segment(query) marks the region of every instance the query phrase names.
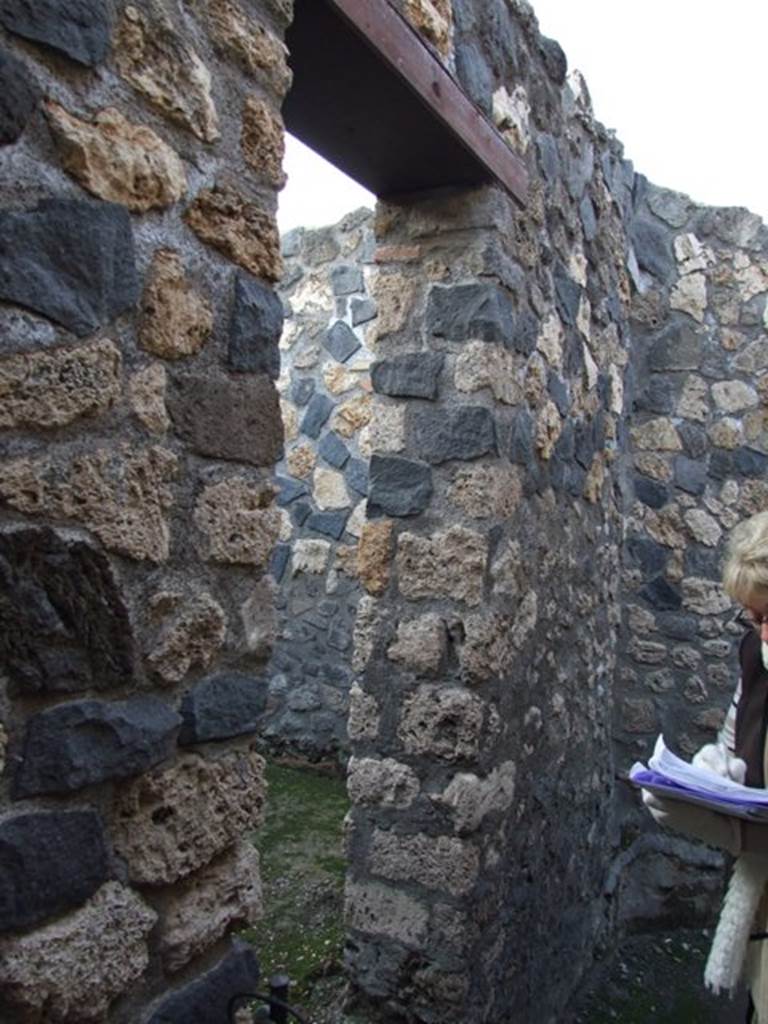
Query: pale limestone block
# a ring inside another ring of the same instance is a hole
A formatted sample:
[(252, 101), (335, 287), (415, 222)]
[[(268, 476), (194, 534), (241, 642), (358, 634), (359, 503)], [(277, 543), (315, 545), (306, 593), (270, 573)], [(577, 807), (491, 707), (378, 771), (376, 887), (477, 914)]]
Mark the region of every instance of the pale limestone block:
[(247, 194), (236, 190), (231, 185), (217, 184), (211, 189), (201, 189), (184, 213), (184, 221), (201, 240), (219, 251), (228, 259), (236, 263), (257, 277), (273, 282), (279, 281), (283, 271), (279, 234), (274, 212), (261, 205)]
[(245, 565), (266, 568), (280, 533), (281, 523), (280, 509), (273, 506), (274, 491), (268, 486), (252, 483), (244, 478), (233, 477), (205, 487), (196, 504), (193, 519), (203, 538), (201, 554), (205, 559), (216, 562)]
[(341, 572), (353, 579), (357, 578), (357, 545), (338, 545), (335, 552), (335, 558), (334, 571)]
[(634, 455), (634, 465), (638, 471), (654, 479), (664, 482), (669, 482), (673, 476), (673, 470), (669, 458), (657, 454), (652, 452), (640, 452)]
[(693, 273), (680, 278), (672, 290), (670, 297), (670, 307), (688, 314), (702, 324), (707, 306), (707, 297), (706, 278), (703, 273)]
[(371, 872), (389, 880), (414, 882), (427, 888), (447, 891), (454, 896), (462, 896), (471, 891), (477, 879), (480, 861), (478, 849), (468, 842), (454, 837), (419, 834), (410, 836), (400, 835), (394, 832), (377, 829), (373, 833), (368, 864)]
[(739, 487), (735, 480), (726, 480), (722, 486), (720, 493), (720, 499), (724, 505), (731, 506), (735, 504), (738, 499), (739, 493)]
[(476, 831), (488, 813), (496, 812), (505, 813), (512, 805), (515, 797), (516, 767), (515, 762), (507, 761), (492, 770), (487, 777), (481, 778), (471, 773), (457, 773), (442, 792), (431, 796), (432, 800), (447, 807), (452, 813), (455, 831), (459, 834), (466, 834)]
[(254, 172), (258, 180), (278, 190), (285, 186), (286, 176), (283, 167), (285, 152), (285, 134), (282, 120), (272, 107), (256, 96), (247, 96), (243, 105), (241, 139), (241, 148), (245, 161)]
[(753, 262), (744, 254), (737, 253), (734, 262), (736, 266), (736, 278), (742, 303), (748, 302), (757, 295), (768, 292), (768, 261), (762, 259), (757, 262)]
[(446, 648), (446, 632), (445, 623), (438, 614), (429, 613), (415, 619), (399, 622), (397, 628), (397, 639), (388, 647), (387, 654), (390, 660), (397, 662), (419, 674), (433, 674), (439, 671)]
[(194, 958), (202, 953), (233, 927), (251, 925), (263, 915), (263, 909), (259, 854), (250, 841), (242, 841), (212, 863), (204, 867), (168, 893), (159, 930), (158, 945), (164, 968), (171, 973), (178, 971)]
[(365, 693), (356, 682), (350, 689), (349, 715), (347, 725), (349, 738), (354, 741), (366, 739), (374, 739), (378, 737), (380, 721), (380, 709), (377, 701), (373, 696)]
[[(576, 325), (583, 338), (587, 343), (591, 342), (591, 304), (585, 292), (581, 298), (577, 312)], [(585, 354), (592, 358), (591, 353), (585, 347)], [(591, 383), (590, 387), (595, 386)], [(597, 372), (595, 367), (595, 373)]]
[(707, 429), (707, 436), (714, 447), (730, 450), (734, 450), (742, 445), (744, 440), (744, 428), (742, 422), (732, 417), (726, 417), (716, 421)]
[(530, 144), (530, 116), (531, 112), (530, 103), (526, 89), (523, 85), (516, 85), (510, 94), (503, 85), (493, 95), (492, 106), (493, 116), (496, 126), (515, 151), (522, 155), (526, 153)]
[(373, 453), (373, 449), (371, 441), (371, 424), (369, 423), (360, 430), (357, 440), (358, 450), (360, 456), (366, 459), (370, 459)]
[(152, 7), (151, 18), (130, 4), (125, 9), (114, 40), (114, 54), (119, 74), (165, 116), (191, 132), (203, 142), (212, 142), (219, 138), (218, 117), (211, 95), (211, 74), (197, 54), (176, 32), (171, 20), (158, 5)]
[(279, 509), (280, 524), (278, 538), (282, 542), (290, 542), (293, 536), (294, 529), (292, 520), (288, 510), (284, 508)]
[(658, 417), (638, 426), (631, 428), (631, 435), (634, 445), (637, 449), (661, 452), (667, 451), (672, 452), (683, 451), (683, 446), (675, 426), (669, 418), (663, 417)]
[(109, 409), (119, 399), (121, 383), (121, 355), (115, 344), (106, 338), (72, 348), (58, 348), (9, 356), (0, 360), (0, 428), (14, 428), (27, 426), (48, 428), (66, 425), (81, 417), (98, 415)]
[(377, 602), (372, 596), (364, 595), (359, 600), (353, 632), (353, 646), (352, 667), (355, 672), (362, 672), (370, 660), (375, 639), (381, 633), (382, 619)]
[(360, 429), (368, 424), (371, 418), (372, 398), (371, 394), (363, 394), (350, 399), (338, 407), (332, 415), (332, 427), (341, 436), (348, 439), (354, 436)]
[(347, 787), (350, 799), (354, 804), (377, 805), (389, 807), (405, 808), (410, 807), (420, 791), (420, 782), (415, 772), (408, 766), (390, 758), (379, 759), (350, 757), (347, 769)]
[(597, 386), (599, 375), (599, 369), (587, 344), (582, 344), (582, 352), (584, 364), (583, 380), (585, 389), (590, 392)]
[(132, 375), (129, 386), (131, 405), (134, 413), (141, 423), (152, 433), (161, 434), (167, 432), (170, 422), (165, 401), (167, 378), (165, 367), (159, 363), (153, 363)]
[[(292, 348), (302, 335), (303, 328), (301, 323), (295, 319), (287, 316), (284, 320), (279, 343), (280, 350), (284, 352), (288, 351)], [(281, 393), (285, 393), (290, 382), (290, 377), (287, 368), (283, 367), (278, 384), (278, 389)]]
[(146, 657), (149, 667), (166, 685), (180, 682), (192, 668), (207, 668), (224, 643), (227, 630), (227, 618), (221, 605), (209, 594), (203, 592), (187, 597), (175, 591), (159, 591), (149, 599), (149, 608), (153, 619), (158, 625), (156, 636)]
[(682, 580), (683, 606), (700, 615), (716, 615), (728, 611), (731, 607), (731, 600), (718, 582), (702, 578), (689, 577)]
[(172, 249), (160, 249), (155, 252), (148, 274), (142, 300), (142, 309), (138, 335), (140, 344), (148, 351), (159, 357), (173, 360), (197, 354), (212, 331), (213, 317), (209, 303), (200, 295), (186, 277), (180, 255)]
[(511, 405), (515, 405), (521, 402), (523, 397), (523, 389), (520, 379), (521, 371), (520, 358), (503, 346), (479, 340), (472, 340), (467, 343), (457, 357), (454, 374), (454, 380), (457, 390), (465, 392), (473, 392), (488, 387), (498, 401)]
[(492, 613), (477, 613), (463, 618), (465, 638), (458, 650), (459, 661), (463, 680), (470, 684), (477, 684), (502, 675), (509, 670), (511, 664), (512, 646), (511, 632), (512, 618)]
[(629, 630), (633, 634), (649, 634), (657, 631), (655, 616), (648, 610), (636, 605), (629, 605), (626, 607)]
[(427, 907), (406, 893), (377, 882), (358, 883), (347, 880), (345, 892), (345, 921), (348, 928), (393, 939), (407, 946), (420, 947), (426, 941), (429, 915)]
[(22, 1015), (19, 1019), (57, 1024), (67, 1022), (105, 1021), (112, 1000), (129, 990), (145, 971), (149, 961), (147, 941), (158, 915), (134, 893), (117, 882), (106, 882), (82, 907), (24, 935), (0, 938), (0, 986), (11, 1007)]
[(443, 597), (473, 605), (479, 604), (482, 598), (485, 569), (487, 558), (487, 541), (483, 535), (459, 526), (454, 526), (444, 531), (425, 538), (405, 531), (399, 535), (396, 561), (400, 590), (404, 597), (411, 599)]
[(323, 467), (319, 467), (314, 470), (313, 481), (313, 497), (318, 507), (323, 510), (345, 508), (350, 506), (350, 498), (343, 475), (336, 470)]
[(276, 630), (275, 601), (277, 593), (277, 583), (269, 576), (265, 576), (253, 585), (251, 595), (240, 605), (240, 614), (246, 648), (250, 653), (265, 657), (270, 654), (276, 639)]
[[(298, 285), (292, 295), (290, 301), (294, 317), (301, 315), (305, 317), (328, 317), (328, 311), (334, 308), (334, 299), (330, 277), (326, 274), (317, 273), (306, 276)], [(297, 333), (301, 332), (301, 326), (297, 321), (296, 326)]]
[(688, 541), (687, 531), (679, 509), (673, 506), (663, 508), (657, 512), (651, 509), (647, 510), (645, 521), (645, 526), (647, 533), (661, 544), (671, 548), (682, 549)]
[(520, 469), (515, 466), (493, 464), (465, 466), (458, 469), (448, 490), (448, 500), (467, 515), (477, 519), (492, 518), (506, 519), (513, 515), (522, 500), (522, 483)]
[(558, 409), (551, 399), (547, 399), (537, 415), (535, 433), (535, 446), (542, 459), (548, 461), (563, 430), (563, 421)]
[[(746, 341), (746, 336), (742, 333), (732, 328), (722, 327), (720, 334), (720, 343), (723, 349), (730, 352), (736, 351), (744, 345)], [(750, 372), (749, 370), (737, 365), (737, 360), (734, 360), (734, 366), (742, 372)]]
[(394, 453), (401, 452), (405, 445), (405, 404), (385, 404), (377, 399), (373, 401), (370, 425), (370, 442), (372, 451), (380, 453)]
[(606, 477), (606, 462), (604, 454), (599, 452), (594, 455), (584, 484), (583, 493), (585, 500), (593, 504), (597, 504), (602, 499)]
[(452, 0), (404, 0), (403, 12), (411, 23), (438, 51), (444, 59), (451, 53), (453, 36), (453, 17)]
[(293, 403), (281, 398), (279, 402), (281, 417), (283, 423), (285, 442), (293, 441), (298, 437), (299, 425), (298, 411)]
[(366, 514), (366, 502), (361, 500), (354, 509), (347, 522), (345, 531), (355, 538), (360, 538), (367, 521)]
[(768, 370), (768, 341), (762, 336), (746, 346), (735, 357), (732, 362), (733, 368), (742, 374), (756, 374), (762, 371)]
[(357, 550), (357, 569), (359, 578), (368, 593), (376, 596), (380, 595), (386, 590), (390, 577), (393, 525), (393, 520), (377, 519), (363, 524)]
[(320, 358), (320, 349), (318, 344), (311, 344), (301, 348), (294, 356), (293, 365), (295, 369), (308, 369), (316, 366)]
[(587, 275), (588, 261), (581, 245), (577, 243), (572, 248), (568, 257), (568, 273), (582, 288), (586, 288), (587, 284)]
[(529, 406), (538, 407), (548, 395), (548, 377), (549, 371), (547, 363), (539, 352), (533, 352), (529, 358), (525, 370), (523, 385), (524, 394)]
[(186, 194), (187, 182), (183, 163), (175, 151), (147, 126), (129, 121), (115, 108), (107, 108), (97, 113), (93, 121), (80, 120), (54, 101), (48, 100), (43, 106), (64, 167), (83, 187), (101, 199), (121, 204), (138, 213), (169, 206), (178, 201)]
[(302, 444), (291, 449), (286, 456), (286, 464), (291, 475), (300, 479), (305, 479), (312, 473), (317, 461), (317, 454), (314, 448), (308, 444)]
[(115, 794), (112, 836), (115, 852), (126, 861), (130, 879), (137, 884), (166, 885), (187, 877), (205, 865), (249, 831), (262, 823), (266, 792), (263, 758), (251, 751), (232, 751), (216, 759), (187, 754), (180, 756), (172, 767), (155, 770), (118, 787)]
[(414, 304), (415, 295), (414, 280), (400, 272), (379, 270), (371, 281), (372, 296), (377, 303), (378, 313), (373, 329), (375, 341), (403, 329)]
[(713, 256), (710, 250), (702, 244), (695, 234), (687, 233), (676, 236), (674, 240), (674, 251), (680, 274), (685, 275), (706, 269), (713, 263)]
[(756, 390), (750, 385), (738, 380), (720, 381), (712, 385), (712, 395), (718, 409), (727, 413), (739, 412), (756, 406), (759, 400)]
[(564, 337), (564, 331), (562, 323), (557, 313), (550, 313), (543, 322), (537, 340), (537, 347), (552, 368), (559, 370), (562, 366)]
[(292, 82), (292, 73), (287, 63), (287, 47), (261, 23), (247, 16), (241, 7), (232, 0), (207, 0), (208, 21), (212, 39), (215, 45), (253, 77), (269, 86), (280, 100), (287, 92)]
[(328, 562), (331, 546), (330, 542), (318, 539), (298, 539), (294, 545), (292, 555), (293, 574), (303, 573), (314, 574), (321, 574), (325, 572)]
[(473, 692), (457, 687), (423, 684), (403, 701), (398, 736), (408, 754), (425, 755), (451, 761), (477, 757), (481, 748), (499, 729), (498, 715), (483, 699)]
[(346, 367), (337, 363), (327, 363), (323, 369), (323, 380), (326, 388), (330, 394), (339, 395), (356, 387), (360, 384), (360, 375), (352, 372)]
[(681, 417), (698, 422), (706, 422), (709, 415), (709, 388), (707, 382), (697, 374), (689, 374), (685, 379), (682, 391), (677, 405), (676, 414)]
[(684, 518), (695, 540), (707, 547), (716, 547), (722, 535), (722, 531), (716, 520), (702, 509), (693, 508), (685, 513)]
[(768, 403), (763, 403), (763, 407), (748, 413), (744, 416), (743, 424), (745, 437), (752, 447), (764, 453), (768, 453), (768, 408), (765, 407)]

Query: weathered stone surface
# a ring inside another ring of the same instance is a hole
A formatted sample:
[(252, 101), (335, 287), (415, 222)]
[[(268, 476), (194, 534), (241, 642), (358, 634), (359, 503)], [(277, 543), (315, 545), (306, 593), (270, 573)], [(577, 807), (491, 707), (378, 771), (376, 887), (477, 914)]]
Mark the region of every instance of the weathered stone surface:
[(13, 781), (14, 798), (20, 798), (43, 794), (70, 792), (105, 780), (127, 778), (152, 768), (170, 756), (174, 751), (181, 718), (163, 702), (154, 697), (142, 696), (123, 701), (108, 702), (92, 700), (75, 701), (49, 708), (30, 717), (27, 723), (22, 758)]
[(694, 273), (683, 277), (678, 281), (672, 290), (670, 297), (670, 307), (687, 313), (694, 319), (700, 323), (704, 322), (704, 316), (707, 306), (706, 278), (703, 273)]
[(313, 478), (313, 495), (318, 508), (325, 510), (347, 508), (351, 503), (343, 475), (336, 470), (320, 467), (315, 470)]
[(289, 90), (292, 75), (287, 63), (287, 51), (285, 45), (263, 25), (247, 16), (234, 0), (208, 0), (207, 9), (213, 42), (228, 56), (234, 59), (248, 73), (269, 85), (280, 99)]
[(438, 390), (438, 381), (444, 362), (444, 355), (440, 353), (421, 352), (407, 354), (375, 362), (371, 368), (371, 381), (375, 391), (387, 395), (405, 397), (416, 397), (436, 399)]
[(185, 598), (182, 594), (171, 591), (160, 591), (153, 596), (149, 603), (153, 616), (159, 623), (159, 630), (147, 658), (150, 668), (166, 683), (177, 683), (194, 667), (206, 668), (224, 642), (227, 622), (223, 609), (209, 594), (201, 593)]
[(163, 434), (168, 430), (170, 423), (165, 401), (167, 380), (165, 367), (158, 363), (153, 363), (133, 375), (129, 382), (129, 391), (132, 409), (139, 421), (152, 433)]
[(161, 249), (154, 254), (142, 298), (142, 316), (139, 329), (139, 340), (143, 347), (154, 354), (166, 359), (176, 359), (195, 354), (201, 349), (213, 327), (213, 318), (209, 304), (186, 279), (180, 255), (173, 250)]
[(494, 122), (503, 136), (514, 150), (522, 155), (526, 152), (530, 144), (530, 103), (526, 89), (523, 85), (518, 85), (513, 88), (511, 93), (503, 86), (496, 90), (492, 99), (492, 110)]
[(473, 518), (509, 518), (516, 510), (522, 498), (522, 485), (520, 472), (516, 467), (479, 465), (459, 468), (448, 492), (448, 497), (451, 503)]
[(358, 543), (357, 568), (360, 581), (370, 594), (379, 595), (385, 591), (389, 581), (390, 575), (393, 522), (385, 519), (365, 523)]
[(474, 340), (467, 343), (457, 357), (454, 374), (454, 380), (457, 391), (472, 392), (488, 387), (496, 399), (506, 404), (515, 405), (523, 399), (523, 388), (519, 378), (518, 356), (499, 345)]
[(709, 615), (720, 614), (728, 610), (731, 606), (730, 600), (719, 583), (708, 579), (690, 577), (682, 580), (683, 602), (684, 607), (700, 615)]
[(293, 550), (293, 567), (294, 573), (303, 572), (313, 574), (320, 574), (325, 571), (330, 553), (330, 543), (326, 541), (306, 538), (296, 541)]
[(336, 408), (331, 424), (338, 434), (348, 439), (369, 423), (371, 417), (372, 401), (372, 395), (364, 394), (350, 399)]
[(216, 458), (248, 463), (258, 466), (272, 466), (283, 455), (283, 433), (279, 410), (279, 397), (273, 383), (263, 374), (235, 380), (200, 373), (177, 377), (168, 395), (168, 407), (177, 434), (189, 442), (194, 451)]
[(347, 485), (360, 495), (367, 495), (369, 487), (369, 463), (363, 459), (352, 458), (348, 463), (344, 471), (344, 477)]
[(404, 7), (404, 14), (413, 25), (437, 50), (445, 58), (451, 53), (453, 34), (453, 12), (451, 0), (405, 0)]
[(638, 449), (656, 451), (682, 451), (683, 447), (680, 437), (672, 421), (666, 418), (656, 418), (631, 429), (632, 440)]
[(345, 893), (345, 918), (347, 927), (367, 933), (382, 935), (409, 946), (420, 947), (426, 936), (429, 914), (427, 907), (405, 893), (376, 882), (358, 883), (347, 881)]
[(452, 812), (455, 831), (459, 834), (468, 834), (477, 830), (487, 814), (494, 812), (506, 812), (511, 807), (515, 797), (516, 767), (515, 762), (507, 761), (492, 770), (487, 777), (481, 778), (471, 773), (461, 773), (454, 775), (447, 787), (439, 794), (432, 796), (434, 801), (447, 807)]
[(355, 804), (378, 805), (389, 807), (405, 808), (410, 806), (420, 791), (420, 782), (414, 771), (408, 766), (390, 758), (378, 759), (353, 757), (349, 760), (347, 770), (347, 788), (351, 801)]
[(180, 707), (182, 723), (179, 739), (181, 746), (228, 738), (256, 731), (260, 716), (266, 708), (267, 694), (267, 684), (265, 680), (240, 673), (231, 672), (214, 675), (201, 680), (185, 695)]
[(29, 934), (15, 938), (0, 939), (0, 985), (9, 1004), (27, 1020), (45, 1020), (55, 1024), (68, 1021), (103, 1021), (111, 1002), (126, 991), (144, 973), (149, 961), (147, 939), (158, 917), (135, 893), (116, 882), (107, 882), (82, 908)]
[(337, 320), (326, 333), (323, 342), (325, 349), (339, 362), (344, 363), (356, 352), (361, 348), (361, 343), (352, 329), (343, 321)]
[(310, 401), (306, 409), (300, 428), (302, 433), (311, 438), (317, 438), (334, 408), (333, 400), (322, 394), (315, 394)]
[(105, 339), (74, 348), (62, 348), (16, 355), (0, 360), (0, 429), (28, 426), (52, 427), (65, 425), (82, 416), (99, 414), (107, 410), (119, 398), (121, 362), (120, 352), (113, 342)]
[[(22, 134), (38, 103), (38, 91), (22, 62), (12, 55), (0, 50), (0, 107), (0, 145), (6, 145), (15, 142)], [(0, 7), (0, 18), (2, 18), (2, 7)]]
[(431, 468), (427, 464), (394, 456), (384, 456), (373, 454), (370, 463), (370, 480), (368, 510), (370, 516), (381, 515), (404, 516), (420, 514), (427, 508), (433, 492)]
[(121, 204), (138, 213), (171, 205), (185, 196), (187, 185), (183, 163), (176, 153), (149, 127), (131, 122), (113, 107), (101, 110), (91, 122), (76, 117), (50, 99), (45, 105), (46, 115), (64, 167), (83, 187), (101, 199)]
[(191, 132), (203, 142), (213, 142), (219, 137), (218, 116), (211, 95), (211, 74), (197, 53), (176, 31), (172, 22), (159, 3), (151, 3), (146, 14), (130, 4), (126, 7), (115, 37), (114, 49), (118, 69), (123, 78), (128, 82), (165, 116)]
[(64, 4), (59, 0), (3, 0), (0, 4), (0, 20), (6, 29), (31, 41), (45, 45), (86, 66), (94, 67), (103, 60), (108, 51), (111, 28), (111, 10), (99, 0), (73, 0)]
[(370, 423), (370, 440), (372, 451), (393, 453), (402, 451), (405, 445), (405, 416), (406, 410), (403, 404), (384, 404), (380, 401), (374, 401), (372, 408), (372, 413)]
[(241, 144), (244, 159), (256, 175), (257, 179), (277, 189), (281, 189), (285, 184), (286, 176), (283, 170), (283, 162), (285, 154), (285, 136), (282, 121), (276, 116), (271, 107), (258, 97), (247, 96), (243, 106)]
[(202, 241), (221, 251), (226, 257), (258, 277), (274, 282), (280, 280), (282, 269), (279, 236), (274, 216), (228, 186), (218, 185), (211, 189), (202, 189), (184, 213), (186, 222)]
[(266, 658), (271, 652), (275, 642), (277, 625), (276, 620), (276, 590), (274, 582), (268, 575), (253, 584), (250, 595), (240, 607), (240, 612), (246, 650)]
[(701, 364), (704, 335), (689, 324), (673, 323), (661, 333), (651, 346), (648, 355), (648, 364), (651, 371), (666, 372), (672, 370), (697, 370)]
[(109, 877), (108, 856), (101, 819), (94, 810), (42, 811), (14, 815), (0, 819), (0, 862), (4, 868), (0, 876), (0, 932), (26, 929), (80, 904), (91, 896)]
[(323, 381), (328, 391), (334, 395), (339, 395), (361, 385), (361, 374), (336, 363), (327, 363), (323, 368)]
[(741, 381), (733, 380), (727, 380), (712, 384), (712, 395), (718, 409), (724, 412), (739, 412), (757, 405), (759, 400), (756, 390), (751, 386)]
[(171, 503), (170, 480), (176, 475), (178, 464), (173, 453), (160, 447), (132, 450), (127, 444), (115, 449), (99, 449), (89, 454), (72, 455), (54, 465), (48, 458), (10, 460), (0, 467), (0, 494), (12, 507), (29, 514), (42, 514), (70, 519), (92, 530), (106, 547), (134, 559), (161, 562), (169, 557), (169, 533), (167, 511)]
[(399, 534), (396, 560), (400, 589), (403, 595), (410, 599), (429, 597), (444, 597), (474, 605), (481, 601), (487, 556), (487, 543), (483, 535), (459, 526), (454, 526), (429, 538), (406, 532)]
[(471, 460), (496, 450), (496, 436), (494, 420), (490, 411), (483, 407), (463, 406), (453, 409), (414, 409), (408, 418), (412, 440), (410, 447), (414, 454), (428, 462), (436, 464), (451, 460)]
[(342, 468), (351, 456), (348, 448), (337, 434), (331, 431), (326, 434), (318, 446), (318, 454), (328, 463), (338, 469)]
[(649, 220), (636, 218), (630, 227), (630, 233), (638, 263), (644, 269), (662, 281), (668, 279), (676, 268), (668, 233), (664, 227)]
[(451, 287), (435, 286), (430, 290), (426, 315), (428, 328), (432, 334), (454, 341), (467, 341), (473, 339), (498, 342), (509, 345), (513, 343), (515, 335), (515, 324), (514, 313), (509, 293), (497, 285), (471, 284)]
[(293, 476), (301, 479), (305, 479), (310, 476), (316, 464), (317, 458), (317, 454), (313, 448), (309, 445), (300, 445), (291, 449), (286, 456), (286, 463), (289, 471)]
[(434, 674), (439, 671), (447, 644), (446, 625), (439, 615), (430, 613), (411, 620), (398, 622), (396, 641), (388, 647), (387, 655), (390, 659), (419, 674)]
[(225, 1021), (230, 1015), (230, 1006), (235, 996), (259, 990), (259, 965), (252, 948), (241, 940), (234, 940), (228, 953), (214, 966), (182, 988), (163, 998), (145, 1024), (212, 1024), (216, 1021)]
[[(348, 734), (352, 740), (374, 739), (378, 736), (380, 721), (380, 709), (378, 703), (374, 697), (364, 692), (359, 685), (354, 684), (350, 690), (350, 698), (348, 728)], [(371, 600), (363, 597), (362, 601)], [(353, 662), (353, 669), (358, 670)], [(357, 644), (355, 649), (357, 653)]]
[(498, 728), (498, 719), (481, 698), (468, 690), (442, 685), (424, 684), (414, 693), (404, 698), (398, 736), (408, 754), (421, 755), (449, 761), (474, 758), (479, 754), (485, 733), (494, 734)]
[(230, 752), (217, 759), (206, 759), (194, 754), (185, 754), (170, 768), (153, 772), (121, 786), (115, 797), (115, 815), (112, 833), (115, 850), (127, 862), (130, 881), (148, 885), (169, 884), (187, 876), (209, 862), (247, 831), (258, 827), (262, 820), (265, 791), (263, 759), (253, 752)]
[[(90, 334), (135, 307), (138, 288), (130, 215), (124, 207), (109, 203), (63, 199), (46, 199), (30, 211), (5, 211), (0, 214), (0, 299), (20, 305), (53, 320), (79, 336)], [(72, 267), (78, 267), (78, 275), (72, 276)]]
[(480, 864), (479, 851), (467, 842), (448, 836), (430, 836), (423, 834), (412, 836), (404, 836), (377, 828), (372, 837), (369, 865), (372, 872), (389, 880), (414, 882), (427, 888), (445, 890), (456, 896), (466, 895), (473, 887), (478, 875)]
[(252, 483), (240, 477), (232, 477), (205, 488), (197, 503), (193, 519), (205, 536), (204, 556), (212, 561), (265, 567), (280, 531), (280, 511), (271, 506), (272, 492), (269, 487)]
[(282, 303), (277, 293), (239, 271), (235, 280), (235, 294), (229, 328), (228, 362), (231, 369), (251, 373), (264, 373), (276, 380), (280, 371), (280, 359), (279, 342), (283, 327), (284, 312)]
[(364, 285), (362, 269), (357, 266), (346, 264), (342, 264), (333, 268), (331, 272), (331, 279), (334, 296), (344, 296), (363, 291)]

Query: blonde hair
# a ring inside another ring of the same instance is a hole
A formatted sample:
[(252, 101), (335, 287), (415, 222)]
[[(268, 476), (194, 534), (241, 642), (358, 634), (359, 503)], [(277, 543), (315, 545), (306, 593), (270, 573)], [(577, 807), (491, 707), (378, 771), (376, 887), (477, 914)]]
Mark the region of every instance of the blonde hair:
[(723, 584), (726, 591), (733, 599), (743, 605), (749, 605), (752, 600), (756, 598), (761, 602), (768, 599), (768, 512), (761, 512), (738, 524), (732, 531), (728, 543), (723, 571)]

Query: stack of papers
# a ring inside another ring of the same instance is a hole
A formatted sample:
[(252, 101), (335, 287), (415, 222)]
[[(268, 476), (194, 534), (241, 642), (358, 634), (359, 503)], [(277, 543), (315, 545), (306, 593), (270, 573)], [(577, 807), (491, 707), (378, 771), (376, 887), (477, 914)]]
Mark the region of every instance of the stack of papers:
[(630, 770), (629, 779), (633, 784), (651, 791), (663, 797), (672, 798), (707, 807), (718, 812), (740, 817), (768, 821), (768, 789), (745, 786), (705, 768), (699, 768), (682, 759), (669, 750), (660, 734), (647, 767), (639, 762), (635, 763)]

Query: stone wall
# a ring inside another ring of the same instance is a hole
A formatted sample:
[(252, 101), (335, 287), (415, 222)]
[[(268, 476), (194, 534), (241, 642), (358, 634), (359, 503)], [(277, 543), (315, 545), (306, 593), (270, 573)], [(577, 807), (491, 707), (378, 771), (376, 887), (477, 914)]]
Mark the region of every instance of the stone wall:
[(7, 0), (0, 10), (2, 101), (0, 105), (0, 426), (4, 458), (0, 474), (0, 1013), (3, 1021), (223, 1021), (231, 994), (254, 987), (258, 972), (253, 950), (226, 937), (235, 926), (257, 919), (261, 900), (257, 854), (243, 836), (258, 827), (264, 803), (263, 762), (251, 745), (256, 722), (266, 703), (265, 647), (250, 625), (269, 618), (273, 591), (262, 579), (281, 525), (269, 476), (284, 446), (275, 381), (283, 312), (271, 286), (282, 274), (274, 210), (282, 179), (280, 102), (291, 80), (281, 36), (292, 9), (289, 0), (176, 3)]

